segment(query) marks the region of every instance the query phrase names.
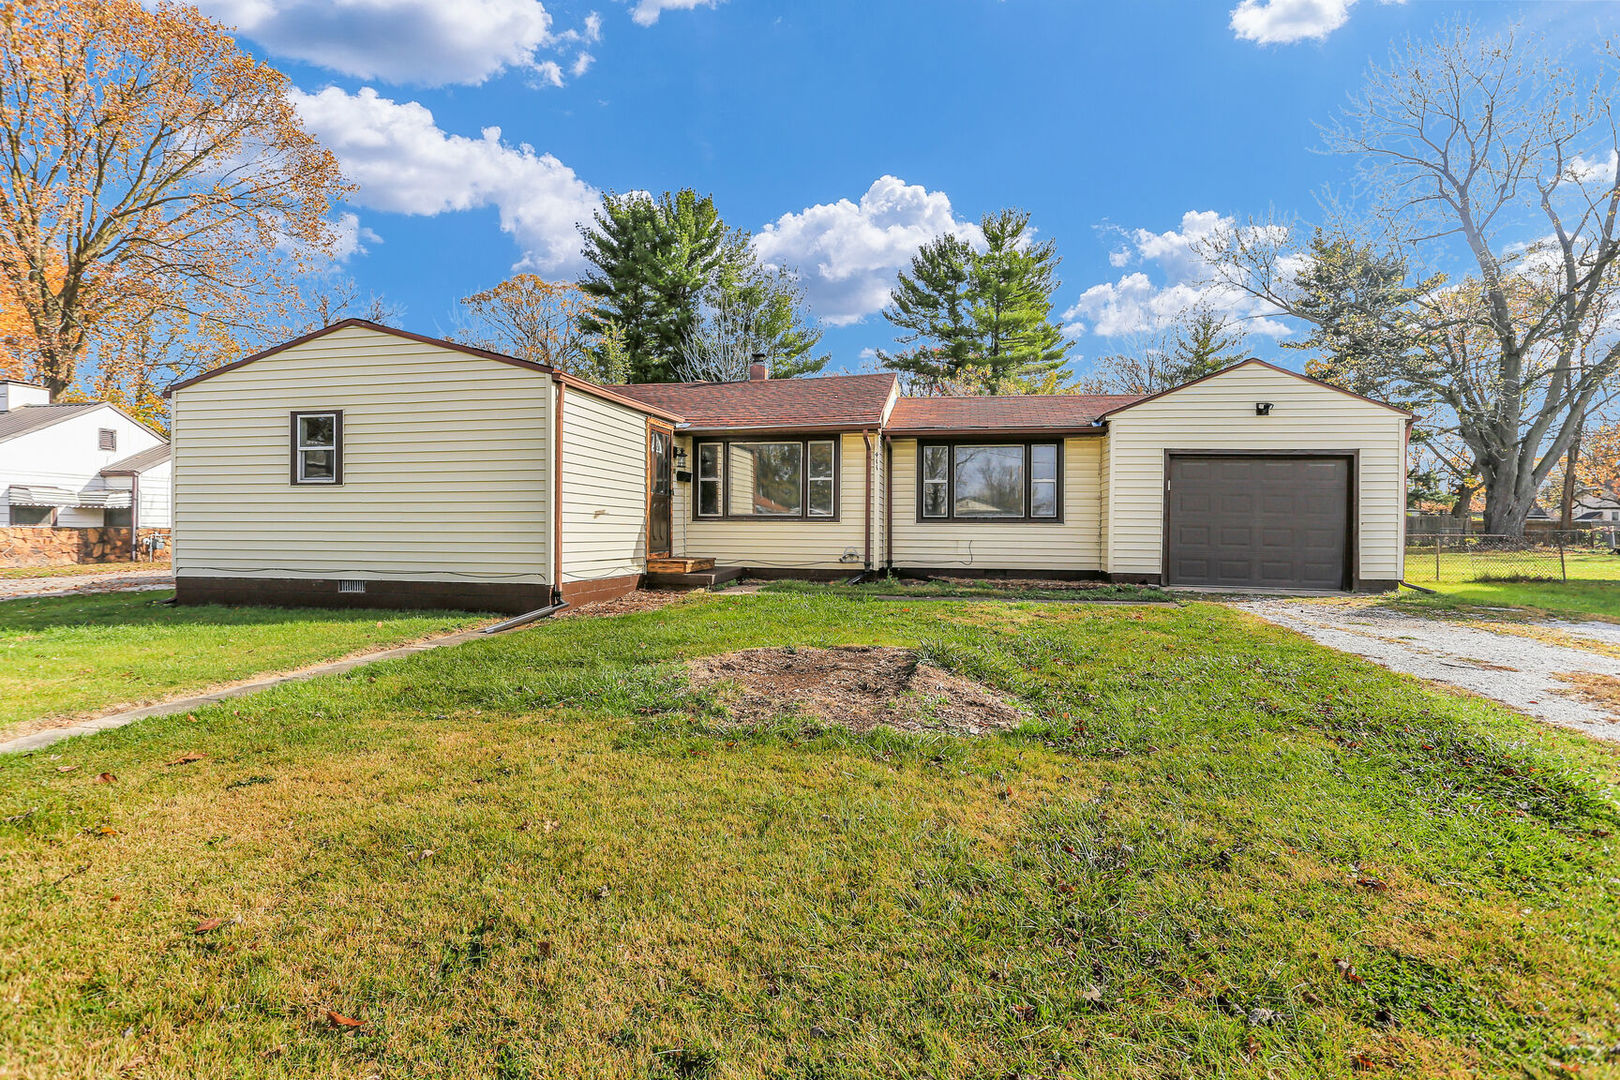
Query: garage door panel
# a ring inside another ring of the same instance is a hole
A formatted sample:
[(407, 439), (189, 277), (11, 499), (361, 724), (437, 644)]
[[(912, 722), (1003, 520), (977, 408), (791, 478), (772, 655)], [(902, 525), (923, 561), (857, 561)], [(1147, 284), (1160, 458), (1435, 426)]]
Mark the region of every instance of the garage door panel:
[(1170, 489), (1167, 509), (1168, 581), (1173, 584), (1238, 587), (1338, 589), (1345, 587), (1349, 539), (1350, 460), (1335, 457), (1179, 455), (1170, 457)]

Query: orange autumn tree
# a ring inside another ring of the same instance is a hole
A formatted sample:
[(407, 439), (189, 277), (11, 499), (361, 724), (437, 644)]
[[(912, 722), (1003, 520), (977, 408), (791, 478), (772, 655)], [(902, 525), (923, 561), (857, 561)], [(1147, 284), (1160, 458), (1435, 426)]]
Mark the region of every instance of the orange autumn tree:
[(330, 256), (335, 236), (327, 213), (346, 190), (335, 159), (304, 129), (286, 95), (287, 77), (242, 52), (225, 29), (186, 6), (165, 2), (148, 9), (133, 0), (0, 0), (0, 316), (12, 335), (6, 350), (57, 397), (94, 367), (90, 383), (99, 395), (128, 402), (151, 399), (156, 374), (178, 375), (223, 359), (217, 351), (277, 318), (291, 293), (292, 277)]

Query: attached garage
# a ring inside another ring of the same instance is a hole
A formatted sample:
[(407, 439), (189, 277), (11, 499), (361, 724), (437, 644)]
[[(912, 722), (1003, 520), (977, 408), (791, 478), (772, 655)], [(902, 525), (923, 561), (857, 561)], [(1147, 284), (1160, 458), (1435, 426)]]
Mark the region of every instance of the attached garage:
[(1395, 588), (1403, 574), (1407, 412), (1258, 360), (1253, 360), (1104, 413), (1108, 433), (1102, 463), (1104, 565), (1109, 579), (1226, 589), (1381, 591)]
[(1354, 456), (1315, 456), (1258, 453), (1250, 454), (1168, 454), (1165, 574), (1166, 584), (1226, 588), (1341, 590), (1347, 588), (1352, 580), (1351, 554), (1352, 474)]

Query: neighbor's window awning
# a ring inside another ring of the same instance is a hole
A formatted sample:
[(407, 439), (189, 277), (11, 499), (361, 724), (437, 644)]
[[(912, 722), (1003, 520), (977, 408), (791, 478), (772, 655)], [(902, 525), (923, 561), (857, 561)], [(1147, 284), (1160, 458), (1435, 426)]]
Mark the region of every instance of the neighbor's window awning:
[(38, 485), (14, 485), (9, 486), (8, 504), (13, 506), (121, 509), (131, 507), (131, 492), (127, 489), (92, 489), (76, 492), (61, 487)]

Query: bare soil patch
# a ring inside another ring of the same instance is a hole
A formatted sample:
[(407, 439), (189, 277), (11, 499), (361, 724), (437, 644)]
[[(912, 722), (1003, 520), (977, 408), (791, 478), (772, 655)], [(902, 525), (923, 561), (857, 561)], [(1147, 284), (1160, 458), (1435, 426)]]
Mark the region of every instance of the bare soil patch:
[(688, 664), (692, 684), (697, 687), (717, 686), (735, 721), (749, 723), (769, 721), (785, 713), (800, 713), (862, 733), (882, 724), (905, 731), (974, 734), (1014, 728), (1026, 718), (1018, 709), (984, 685), (920, 660), (910, 649), (872, 646), (843, 646), (831, 648), (760, 648), (695, 659)]
[(682, 591), (642, 590), (638, 589), (612, 600), (591, 603), (565, 608), (551, 616), (552, 619), (563, 619), (587, 616), (612, 616), (659, 609), (684, 599), (691, 593)]

